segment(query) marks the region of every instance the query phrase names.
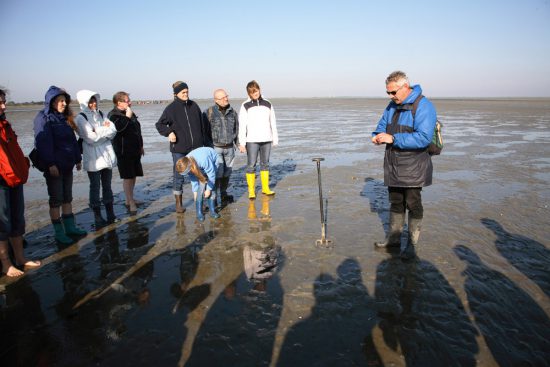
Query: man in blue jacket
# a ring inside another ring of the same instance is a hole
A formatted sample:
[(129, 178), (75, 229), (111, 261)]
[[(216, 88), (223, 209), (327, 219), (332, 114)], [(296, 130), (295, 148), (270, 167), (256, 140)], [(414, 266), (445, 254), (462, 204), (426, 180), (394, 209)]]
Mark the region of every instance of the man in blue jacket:
[[(415, 256), (414, 247), (418, 242), (423, 214), (421, 195), (422, 188), (431, 185), (433, 168), (430, 155), (427, 150), (432, 138), (437, 118), (435, 109), (430, 101), (422, 95), (421, 85), (410, 86), (409, 81), (405, 73), (401, 71), (395, 71), (386, 78), (386, 92), (392, 100), (386, 108), (375, 130), (372, 134), (372, 142), (377, 145), (386, 144), (384, 163), (384, 185), (388, 187), (390, 206), (390, 229), (384, 242), (376, 242), (375, 247), (400, 247), (401, 234), (404, 223), (405, 213), (408, 208), (408, 229), (409, 235), (406, 247), (401, 252), (401, 257), (407, 259)], [(417, 105), (416, 111), (412, 111), (415, 100)]]

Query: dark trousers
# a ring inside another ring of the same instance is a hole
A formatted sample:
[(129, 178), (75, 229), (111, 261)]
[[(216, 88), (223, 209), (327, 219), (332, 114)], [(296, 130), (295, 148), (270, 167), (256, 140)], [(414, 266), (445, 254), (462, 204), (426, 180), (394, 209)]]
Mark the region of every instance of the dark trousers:
[(105, 205), (113, 203), (113, 195), (111, 187), (112, 175), (112, 170), (107, 168), (98, 171), (92, 172), (88, 172), (88, 175), (90, 183), (89, 200), (89, 204), (92, 209), (101, 207), (100, 192), (100, 188), (102, 188), (102, 200)]
[(25, 232), (24, 203), (23, 184), (13, 188), (6, 186), (0, 184), (0, 240), (5, 241), (10, 237), (17, 237), (23, 235)]
[(186, 154), (174, 152), (172, 153), (173, 163), (173, 194), (176, 195), (182, 195), (183, 188), (184, 182), (184, 175), (182, 175), (176, 171), (176, 164), (178, 160), (186, 156)]
[(408, 188), (400, 187), (388, 187), (390, 206), (390, 212), (404, 214), (407, 208), (409, 211), (410, 217), (416, 219), (423, 219), (423, 209), (421, 195), (421, 187)]

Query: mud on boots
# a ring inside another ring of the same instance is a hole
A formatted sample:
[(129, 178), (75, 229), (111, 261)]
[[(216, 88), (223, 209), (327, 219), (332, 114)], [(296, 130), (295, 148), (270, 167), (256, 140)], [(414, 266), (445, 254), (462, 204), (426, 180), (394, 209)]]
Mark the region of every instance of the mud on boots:
[(380, 248), (397, 247), (397, 248), (401, 246), (401, 238), (404, 222), (404, 213), (395, 213), (390, 211), (390, 217), (389, 230), (384, 242), (375, 242), (375, 247)]
[(255, 191), (255, 173), (246, 173), (246, 178), (248, 186), (249, 195), (249, 199), (254, 199), (256, 198)]
[(271, 191), (269, 188), (269, 171), (265, 170), (261, 170), (263, 171), (260, 171), (261, 180), (262, 188), (262, 193), (265, 195), (275, 195), (275, 192)]
[(422, 218), (412, 218), (409, 211), (408, 220), (408, 241), (406, 247), (401, 251), (400, 255), (401, 259), (406, 260), (410, 260), (416, 257), (416, 252), (415, 248), (418, 243), (420, 232), (421, 230)]

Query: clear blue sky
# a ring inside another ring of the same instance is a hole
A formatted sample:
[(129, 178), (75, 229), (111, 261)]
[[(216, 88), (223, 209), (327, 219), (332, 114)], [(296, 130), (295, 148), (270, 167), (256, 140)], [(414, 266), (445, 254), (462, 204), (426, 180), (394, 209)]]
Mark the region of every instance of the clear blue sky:
[(0, 0), (1, 61), (0, 84), (10, 89), (9, 99), (18, 102), (42, 99), (47, 88), (52, 84), (64, 87), (73, 97), (78, 89), (95, 89), (106, 99), (119, 90), (128, 91), (134, 99), (171, 99), (171, 83), (182, 79), (190, 85), (190, 98), (210, 98), (214, 88), (224, 87), (232, 97), (245, 97), (245, 84), (254, 78), (259, 82), (265, 97), (384, 96), (384, 79), (392, 71), (399, 69), (407, 72), (412, 82), (421, 84), (426, 95), (434, 97), (550, 97), (550, 0), (373, 1), (369, 0), (311, 1), (216, 1), (66, 0)]

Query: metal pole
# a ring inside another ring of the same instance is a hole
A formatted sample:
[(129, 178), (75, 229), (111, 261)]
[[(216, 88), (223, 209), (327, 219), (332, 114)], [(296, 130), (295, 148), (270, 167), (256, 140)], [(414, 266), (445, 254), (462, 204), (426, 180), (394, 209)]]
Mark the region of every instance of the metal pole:
[(312, 161), (316, 162), (317, 168), (318, 177), (319, 197), (320, 206), (321, 226), (322, 235), (321, 239), (317, 240), (316, 244), (328, 245), (331, 241), (326, 239), (327, 210), (328, 205), (328, 201), (329, 200), (325, 199), (325, 207), (324, 204), (322, 189), (322, 184), (320, 166), (320, 162), (325, 160), (321, 157), (312, 158)]

